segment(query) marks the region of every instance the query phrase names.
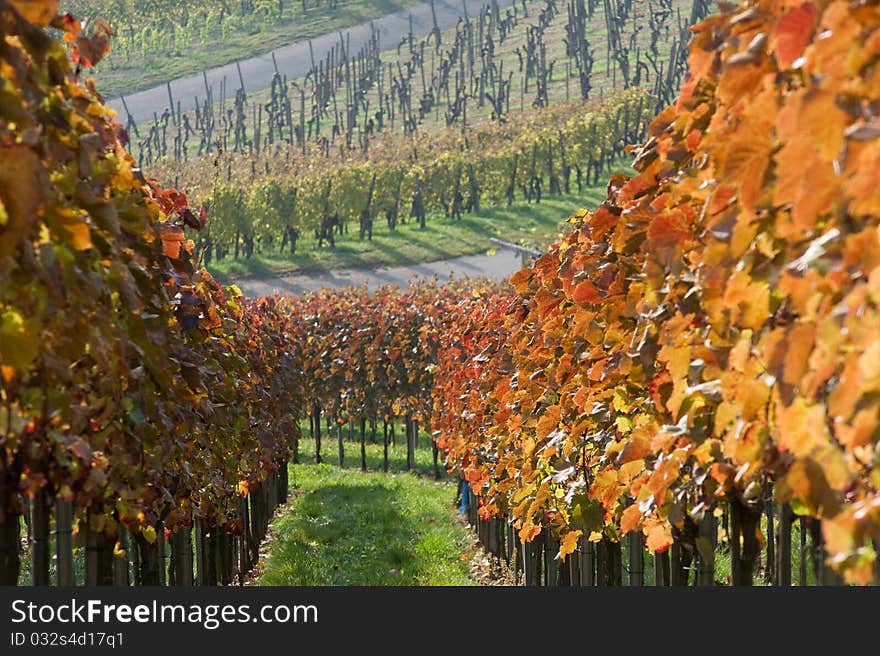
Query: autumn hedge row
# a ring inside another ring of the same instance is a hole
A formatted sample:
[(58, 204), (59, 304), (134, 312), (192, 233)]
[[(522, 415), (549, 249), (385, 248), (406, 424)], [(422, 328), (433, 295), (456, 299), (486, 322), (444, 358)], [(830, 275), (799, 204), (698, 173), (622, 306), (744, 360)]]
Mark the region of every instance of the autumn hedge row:
[[(136, 537), (154, 541), (159, 520), (170, 530), (190, 523), (194, 514), (217, 526), (233, 515), (240, 497), (284, 463), (297, 430), (301, 363), (288, 338), (291, 313), (283, 311), (284, 300), (245, 301), (235, 290), (224, 290), (204, 271), (195, 271), (183, 226), (203, 227), (205, 215), (188, 206), (186, 197), (144, 178), (125, 149), (124, 134), (90, 81), (79, 82), (78, 64), (91, 65), (107, 51), (107, 33), (99, 23), (92, 35), (81, 34), (81, 24), (68, 15), (57, 16), (57, 2), (0, 0), (0, 581), (13, 584), (18, 576), (19, 524), (27, 502), (74, 501), (79, 519), (110, 538), (122, 522)], [(50, 24), (64, 34), (64, 41), (51, 37), (44, 27)]]
[(581, 539), (617, 538), (632, 531), (642, 531), (652, 552), (666, 550), (673, 539), (692, 540), (701, 519), (721, 503), (736, 512), (742, 527), (741, 554), (758, 554), (760, 512), (767, 488), (799, 513), (820, 518), (829, 562), (852, 582), (871, 581), (880, 533), (880, 151), (880, 6), (836, 0), (745, 0), (696, 25), (689, 55), (690, 74), (677, 102), (653, 119), (646, 142), (634, 151), (636, 176), (611, 178), (606, 201), (594, 211), (576, 215), (572, 232), (531, 267), (512, 276), (515, 292), (502, 313), (498, 301), (474, 306), (471, 322), (442, 336), (433, 425), (450, 459), (481, 497), (483, 515), (513, 513), (521, 538), (531, 539), (546, 525), (560, 532), (563, 555)]
[(458, 315), (462, 302), (482, 298), (483, 292), (496, 286), (483, 279), (454, 281), (444, 284), (432, 280), (412, 281), (406, 290), (386, 285), (370, 293), (365, 286), (322, 291), (287, 298), (287, 305), (294, 327), (290, 336), (302, 358), (303, 397), (310, 412), (316, 404), (321, 413), (341, 424), (351, 421), (376, 418), (389, 420), (408, 414), (418, 421), (428, 421), (432, 412), (431, 391), (434, 387), (434, 373), (445, 322)]

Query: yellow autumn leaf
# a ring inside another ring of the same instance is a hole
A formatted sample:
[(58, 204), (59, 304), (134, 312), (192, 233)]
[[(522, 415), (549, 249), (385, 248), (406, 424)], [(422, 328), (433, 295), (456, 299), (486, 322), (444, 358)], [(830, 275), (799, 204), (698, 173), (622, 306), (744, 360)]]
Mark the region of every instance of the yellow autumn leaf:
[(156, 541), (157, 535), (155, 527), (151, 526), (147, 526), (141, 529), (142, 534), (146, 540), (150, 543), (154, 543)]
[(0, 236), (0, 259), (14, 252), (22, 235), (38, 219), (38, 210), (45, 197), (46, 176), (39, 158), (29, 147), (18, 145), (0, 148), (0, 202), (3, 206)]
[(816, 405), (809, 405), (803, 398), (797, 398), (790, 406), (778, 408), (777, 422), (780, 448), (790, 452), (795, 456), (800, 457), (808, 456), (814, 449), (829, 443), (829, 435), (822, 406)]
[(560, 543), (559, 558), (564, 560), (568, 555), (572, 553), (577, 549), (578, 541), (583, 533), (581, 530), (576, 530), (567, 533)]
[(56, 238), (68, 242), (77, 250), (86, 250), (92, 247), (91, 230), (88, 222), (85, 216), (78, 214), (70, 208), (58, 206), (50, 206), (46, 212), (46, 221)]
[(22, 371), (28, 369), (33, 361), (38, 356), (40, 339), (39, 330), (39, 323), (36, 319), (23, 317), (21, 313), (13, 309), (9, 309), (0, 314), (0, 363), (3, 367), (3, 377), (8, 380), (14, 375), (14, 370)]

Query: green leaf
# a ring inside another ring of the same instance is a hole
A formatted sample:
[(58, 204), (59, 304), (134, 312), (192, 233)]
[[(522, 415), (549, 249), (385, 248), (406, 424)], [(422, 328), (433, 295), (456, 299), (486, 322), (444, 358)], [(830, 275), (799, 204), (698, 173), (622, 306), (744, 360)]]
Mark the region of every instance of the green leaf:
[(25, 319), (17, 310), (9, 309), (0, 316), (0, 359), (4, 368), (9, 367), (21, 371), (27, 370), (39, 353), (39, 322), (34, 318)]
[(604, 509), (598, 501), (590, 499), (586, 493), (580, 495), (576, 495), (572, 498), (571, 523), (571, 527), (584, 531), (585, 536), (602, 530), (604, 523)]

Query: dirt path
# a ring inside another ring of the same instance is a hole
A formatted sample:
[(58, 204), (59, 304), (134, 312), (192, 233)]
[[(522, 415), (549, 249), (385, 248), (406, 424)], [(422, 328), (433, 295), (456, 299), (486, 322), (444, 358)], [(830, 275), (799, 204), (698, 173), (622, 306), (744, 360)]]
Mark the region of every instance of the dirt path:
[[(371, 38), (370, 22), (379, 31), (381, 51), (394, 49), (409, 32), (409, 17), (412, 16), (413, 34), (417, 39), (428, 35), (433, 27), (430, 3), (425, 3), (337, 32), (328, 33), (311, 40), (316, 62), (339, 42), (340, 34), (350, 42), (350, 52), (355, 53)], [(125, 96), (128, 107), (137, 123), (152, 120), (153, 114), (161, 115), (168, 106), (167, 85), (164, 84)], [(290, 79), (303, 78), (311, 67), (308, 39), (277, 48), (274, 52), (280, 73)], [(269, 87), (275, 70), (270, 52), (239, 61), (246, 91), (252, 92)], [(481, 8), (489, 4), (487, 0), (434, 0), (438, 24), (441, 30), (455, 26), (467, 7), (468, 16), (478, 15)], [(203, 74), (201, 73), (173, 80), (170, 84), (175, 101), (180, 101), (182, 112), (194, 109), (196, 96), (204, 99), (206, 95)], [(235, 62), (206, 71), (208, 84), (215, 89), (214, 97), (219, 100), (219, 84), (226, 77), (228, 94), (232, 96), (240, 85)], [(125, 122), (126, 115), (120, 98), (109, 99), (108, 104), (119, 112), (121, 121)], [(511, 5), (514, 0), (497, 0), (502, 9)]]
[(324, 287), (335, 288), (366, 283), (370, 289), (387, 284), (393, 284), (404, 288), (413, 277), (430, 278), (435, 277), (441, 282), (450, 278), (475, 277), (486, 277), (498, 280), (506, 279), (522, 267), (520, 256), (500, 249), (495, 256), (485, 254), (464, 256), (447, 260), (405, 266), (383, 267), (370, 270), (333, 270), (311, 274), (302, 273), (273, 277), (247, 278), (234, 281), (247, 296), (255, 297), (277, 292), (293, 294), (319, 290)]

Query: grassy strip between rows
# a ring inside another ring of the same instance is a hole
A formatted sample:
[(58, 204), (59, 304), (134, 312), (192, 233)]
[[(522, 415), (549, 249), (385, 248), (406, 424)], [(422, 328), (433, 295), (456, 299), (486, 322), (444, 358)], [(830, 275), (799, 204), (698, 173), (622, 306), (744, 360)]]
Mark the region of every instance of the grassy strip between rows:
[(314, 440), (303, 440), (301, 444), (302, 464), (290, 465), (291, 497), (287, 507), (271, 524), (267, 558), (262, 563), (257, 585), (428, 586), (474, 585), (467, 572), (474, 547), (464, 525), (456, 520), (453, 505), (456, 487), (445, 475), (440, 482), (432, 477), (431, 452), (423, 435), (423, 443), (416, 453), (416, 473), (404, 472), (406, 452), (402, 440), (390, 448), (390, 474), (382, 473), (382, 444), (367, 443), (368, 474), (360, 471), (360, 444), (344, 441), (346, 469), (337, 468), (337, 440), (325, 438), (322, 450), (323, 464), (315, 464)]
[(298, 243), (296, 255), (256, 254), (251, 259), (228, 257), (220, 261), (212, 261), (208, 268), (221, 282), (230, 282), (240, 278), (265, 276), (285, 272), (339, 269), (358, 269), (382, 266), (401, 266), (487, 252), (495, 246), (488, 239), (492, 237), (533, 248), (542, 249), (557, 240), (569, 216), (581, 207), (595, 207), (604, 197), (604, 185), (585, 188), (582, 194), (545, 197), (541, 203), (516, 203), (509, 207), (485, 207), (479, 216), (467, 213), (458, 221), (435, 215), (428, 218), (424, 230), (410, 220), (392, 232), (383, 224), (376, 223), (372, 240), (359, 241), (357, 223), (349, 223), (349, 234), (338, 237), (334, 249), (326, 246), (319, 249), (313, 235), (305, 235)]

